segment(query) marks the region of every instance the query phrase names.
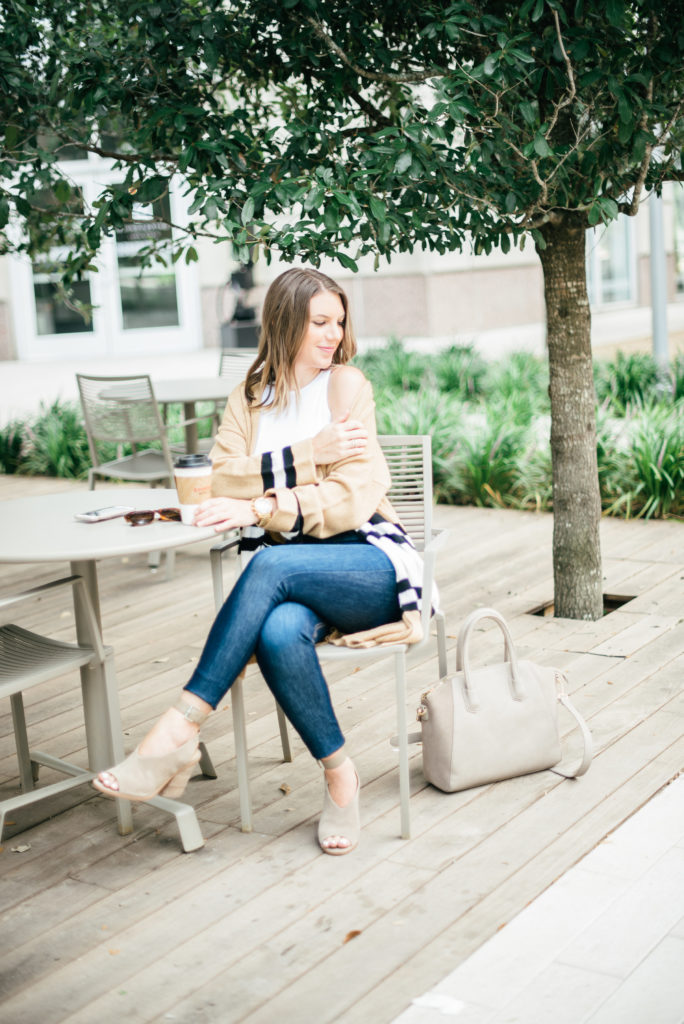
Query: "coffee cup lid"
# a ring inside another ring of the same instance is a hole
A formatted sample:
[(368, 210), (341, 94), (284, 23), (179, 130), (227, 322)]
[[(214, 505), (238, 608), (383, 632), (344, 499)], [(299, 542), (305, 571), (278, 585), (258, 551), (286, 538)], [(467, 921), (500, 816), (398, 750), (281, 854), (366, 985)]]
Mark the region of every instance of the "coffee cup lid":
[(208, 455), (201, 453), (196, 453), (192, 454), (186, 454), (178, 456), (174, 459), (174, 466), (180, 468), (191, 468), (207, 466), (211, 466), (212, 462)]

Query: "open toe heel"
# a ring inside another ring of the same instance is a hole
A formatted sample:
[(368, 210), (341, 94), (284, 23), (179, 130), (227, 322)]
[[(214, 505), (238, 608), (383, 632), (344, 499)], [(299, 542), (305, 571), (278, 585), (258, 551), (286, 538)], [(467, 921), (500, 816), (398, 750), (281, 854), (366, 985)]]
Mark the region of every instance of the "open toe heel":
[[(135, 801), (147, 801), (161, 794), (172, 799), (178, 799), (184, 791), (194, 768), (200, 759), (198, 731), (180, 747), (158, 757), (145, 757), (140, 755), (138, 748), (124, 760), (103, 774), (111, 775), (116, 781), (117, 788), (110, 787), (100, 776), (93, 780), (93, 786), (101, 793), (117, 798)], [(186, 719), (199, 725), (208, 715), (183, 701), (175, 707)]]
[(116, 789), (109, 786), (99, 777), (93, 780), (93, 786), (99, 791), (109, 796), (136, 801), (147, 801), (158, 795), (164, 790), (172, 786), (177, 793), (176, 778), (187, 771), (187, 777), (179, 795), (184, 789), (193, 766), (199, 760), (198, 739), (195, 735), (179, 748), (165, 755), (158, 757), (142, 757), (138, 748), (121, 763), (108, 770), (107, 774), (114, 777), (118, 785)]
[[(352, 799), (343, 807), (339, 805), (332, 799), (327, 783), (324, 777), (324, 803), (323, 810), (318, 827), (318, 842), (324, 853), (334, 856), (346, 855), (357, 847), (360, 839), (360, 779), (355, 768), (357, 783), (356, 792)], [(348, 840), (349, 846), (335, 847), (325, 845), (326, 841), (335, 836)], [(339, 760), (327, 759), (326, 767), (338, 767), (347, 759), (346, 755), (342, 755)]]
[(201, 759), (200, 750), (196, 750), (196, 754), (190, 762), (170, 780), (164, 788), (160, 791), (160, 795), (172, 799), (179, 799), (184, 792), (187, 786), (194, 769)]

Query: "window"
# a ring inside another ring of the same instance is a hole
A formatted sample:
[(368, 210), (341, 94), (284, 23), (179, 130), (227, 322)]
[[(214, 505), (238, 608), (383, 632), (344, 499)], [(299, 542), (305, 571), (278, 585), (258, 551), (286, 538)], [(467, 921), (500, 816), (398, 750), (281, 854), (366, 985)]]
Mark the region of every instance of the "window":
[(677, 183), (673, 185), (674, 195), (674, 241), (675, 275), (676, 292), (678, 296), (684, 296), (684, 183)]
[[(93, 332), (92, 319), (86, 320), (73, 304), (65, 302), (60, 296), (57, 282), (59, 275), (59, 265), (53, 262), (33, 263), (33, 286), (36, 316), (36, 334), (42, 336)], [(73, 298), (78, 302), (91, 306), (91, 293), (89, 280), (75, 283), (73, 290)]]
[(601, 226), (587, 231), (587, 280), (591, 306), (598, 307), (621, 303), (628, 303), (636, 301), (636, 278), (632, 219), (621, 215), (616, 221), (612, 221), (608, 226)]
[(133, 221), (116, 232), (119, 285), (123, 330), (144, 328), (178, 326), (179, 318), (175, 271), (173, 267), (164, 268), (161, 264), (143, 267), (139, 253), (142, 247), (151, 240), (171, 238), (169, 196), (165, 195), (151, 204), (136, 206)]
[[(153, 203), (136, 205), (131, 218), (121, 229), (104, 237), (92, 270), (76, 283), (73, 294), (65, 301), (59, 285), (60, 266), (70, 251), (63, 241), (32, 262), (22, 257), (11, 257), (9, 267), (18, 356), (22, 359), (72, 359), (180, 352), (201, 348), (202, 326), (198, 274), (195, 265), (154, 263), (143, 268), (140, 252), (154, 239), (165, 240), (172, 238), (171, 222), (184, 225), (186, 200), (171, 192)], [(73, 210), (77, 213), (96, 199), (105, 184), (121, 182), (121, 172), (111, 167), (111, 162), (91, 153), (85, 159), (75, 159), (84, 150), (69, 149), (64, 177), (72, 191)], [(35, 197), (48, 205), (52, 197), (47, 193)], [(85, 306), (91, 310), (90, 318), (84, 318), (79, 310)]]

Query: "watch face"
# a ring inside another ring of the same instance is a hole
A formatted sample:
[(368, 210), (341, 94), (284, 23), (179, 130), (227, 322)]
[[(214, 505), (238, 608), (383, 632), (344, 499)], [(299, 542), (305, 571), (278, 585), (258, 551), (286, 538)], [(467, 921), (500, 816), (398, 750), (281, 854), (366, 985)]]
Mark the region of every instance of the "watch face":
[(255, 508), (260, 517), (268, 516), (272, 510), (272, 504), (270, 500), (266, 498), (260, 498), (255, 500), (254, 505)]

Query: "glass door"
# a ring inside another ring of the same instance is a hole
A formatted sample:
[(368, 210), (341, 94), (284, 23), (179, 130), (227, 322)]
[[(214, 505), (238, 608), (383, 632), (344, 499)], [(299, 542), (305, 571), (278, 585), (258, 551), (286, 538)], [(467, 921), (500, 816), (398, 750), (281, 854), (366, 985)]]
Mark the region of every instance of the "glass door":
[[(56, 248), (35, 263), (15, 257), (11, 261), (14, 319), (19, 359), (52, 360), (106, 356), (160, 354), (201, 348), (201, 327), (198, 278), (195, 266), (186, 266), (182, 259), (177, 264), (142, 266), (140, 251), (150, 240), (171, 238), (170, 220), (182, 224), (184, 209), (172, 194), (152, 204), (136, 206), (131, 222), (104, 241), (95, 265), (99, 269), (75, 286), (73, 295), (65, 300), (59, 289), (59, 267), (67, 252)], [(105, 178), (102, 160), (86, 160), (69, 163), (69, 177), (78, 184), (77, 195), (82, 203), (93, 202)], [(79, 310), (79, 303), (92, 308), (92, 314), (85, 318)]]

